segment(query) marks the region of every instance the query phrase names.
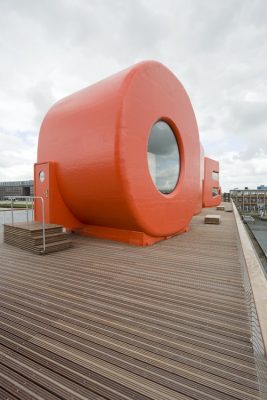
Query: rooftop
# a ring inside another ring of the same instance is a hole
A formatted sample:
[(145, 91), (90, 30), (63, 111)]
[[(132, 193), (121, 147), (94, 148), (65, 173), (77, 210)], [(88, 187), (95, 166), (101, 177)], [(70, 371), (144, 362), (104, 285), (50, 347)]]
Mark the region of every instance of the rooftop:
[(215, 210), (207, 209), (200, 215), (193, 218), (190, 232), (149, 247), (133, 247), (119, 243), (76, 236), (72, 237), (75, 246), (69, 250), (44, 256), (38, 256), (4, 244), (0, 236), (0, 316), (0, 398), (17, 399), (94, 399), (177, 400), (238, 399), (242, 400), (259, 399), (258, 383), (242, 274), (242, 260), (239, 254), (239, 238), (233, 213), (222, 213), (222, 225), (207, 225), (203, 223), (204, 214), (212, 214)]

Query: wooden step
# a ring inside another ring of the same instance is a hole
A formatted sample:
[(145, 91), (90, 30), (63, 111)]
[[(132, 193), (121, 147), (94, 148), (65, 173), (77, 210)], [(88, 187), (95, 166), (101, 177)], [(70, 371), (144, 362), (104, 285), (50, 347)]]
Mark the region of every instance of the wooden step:
[[(25, 236), (22, 236), (18, 238), (16, 235), (10, 234), (12, 235), (8, 234), (7, 233), (5, 242), (9, 241), (10, 243), (14, 243), (14, 245), (18, 242), (23, 245), (28, 246), (26, 245), (35, 246), (43, 245), (43, 237), (41, 236), (37, 238), (29, 238)], [(62, 242), (66, 240), (69, 240), (69, 235), (65, 234), (66, 233), (62, 233), (60, 234), (56, 234), (53, 236), (49, 236), (45, 235), (45, 243), (48, 244), (58, 242)]]
[(43, 245), (32, 246), (31, 244), (27, 244), (19, 242), (15, 243), (9, 240), (6, 240), (5, 243), (13, 246), (18, 247), (24, 250), (29, 251), (35, 254), (39, 254), (40, 255), (67, 249), (71, 247), (73, 245), (72, 244), (71, 240), (67, 239), (68, 240), (60, 241), (53, 243), (46, 244), (45, 249), (45, 251), (43, 251)]
[(10, 245), (12, 245), (31, 252), (35, 254), (44, 254), (62, 250), (66, 249), (70, 247), (72, 243), (69, 239), (67, 234), (63, 232), (63, 227), (59, 225), (51, 224), (45, 224), (45, 251), (43, 251), (43, 233), (42, 224), (33, 222), (28, 223), (21, 223), (12, 225), (8, 224), (4, 224), (4, 242)]
[(45, 252), (43, 252), (43, 245), (40, 245), (34, 246), (34, 251), (32, 251), (36, 254), (45, 254), (58, 251), (67, 249), (71, 247), (72, 245), (72, 241), (68, 239), (64, 239), (64, 240), (46, 244), (45, 248)]
[[(13, 233), (27, 235), (33, 237), (37, 237), (42, 235), (43, 231), (42, 226), (41, 228), (39, 223), (35, 229), (33, 229), (32, 224), (32, 223), (28, 224), (26, 223), (22, 225), (22, 223), (19, 224), (14, 225), (4, 224), (6, 231), (13, 232)], [(58, 233), (62, 233), (63, 229), (63, 227), (58, 225), (47, 225), (46, 223), (45, 228), (46, 235), (48, 235)]]
[[(68, 239), (69, 235), (63, 232), (59, 233), (47, 233), (46, 231), (45, 237), (45, 241), (47, 244), (50, 243), (61, 241), (67, 239)], [(33, 238), (35, 245), (42, 245), (43, 243), (43, 236), (41, 235), (39, 236), (37, 236), (33, 237)]]

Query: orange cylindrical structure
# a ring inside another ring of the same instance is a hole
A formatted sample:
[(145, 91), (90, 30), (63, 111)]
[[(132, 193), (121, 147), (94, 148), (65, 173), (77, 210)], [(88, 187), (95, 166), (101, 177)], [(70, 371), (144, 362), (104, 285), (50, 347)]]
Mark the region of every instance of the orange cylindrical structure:
[[(186, 229), (196, 209), (199, 195), (200, 169), (200, 147), (198, 129), (194, 113), (188, 96), (178, 79), (162, 64), (147, 60), (61, 100), (50, 109), (42, 123), (38, 146), (38, 163), (52, 162), (56, 164), (56, 179), (59, 191), (64, 203), (71, 215), (84, 226), (93, 226), (143, 232), (154, 237), (166, 237)], [(149, 136), (152, 126), (159, 120), (167, 122), (174, 132), (180, 150), (180, 174), (178, 182), (172, 193), (165, 195), (158, 191), (151, 178), (148, 167), (147, 150)]]
[(219, 162), (209, 158), (205, 156), (204, 161), (204, 175), (202, 195), (203, 197), (203, 207), (211, 207), (218, 206), (221, 202), (221, 190), (219, 180)]

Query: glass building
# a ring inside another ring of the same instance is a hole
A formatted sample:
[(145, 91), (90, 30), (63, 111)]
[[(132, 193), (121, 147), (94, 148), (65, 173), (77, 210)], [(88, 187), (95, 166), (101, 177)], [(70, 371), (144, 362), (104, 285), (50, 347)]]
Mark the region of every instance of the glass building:
[(34, 188), (34, 181), (32, 180), (29, 180), (25, 181), (16, 181), (4, 182), (0, 182), (0, 198), (8, 196), (33, 196), (34, 191), (33, 186)]
[(239, 210), (245, 212), (259, 212), (267, 210), (267, 190), (260, 189), (246, 189), (242, 190), (238, 189), (233, 189), (235, 190), (230, 190), (230, 196)]

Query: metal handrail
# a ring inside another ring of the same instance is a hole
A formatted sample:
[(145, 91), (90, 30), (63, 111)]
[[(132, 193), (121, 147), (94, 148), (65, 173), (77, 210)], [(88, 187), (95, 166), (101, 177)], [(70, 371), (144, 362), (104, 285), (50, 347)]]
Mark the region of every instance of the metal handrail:
[(14, 218), (13, 211), (14, 213), (13, 204), (13, 200), (18, 199), (26, 199), (27, 220), (27, 224), (29, 222), (28, 209), (28, 200), (31, 200), (32, 206), (32, 218), (33, 216), (33, 203), (35, 199), (37, 200), (41, 200), (42, 212), (42, 226), (43, 246), (43, 253), (44, 253), (46, 248), (45, 231), (45, 223), (44, 219), (45, 219), (44, 199), (44, 198), (40, 196), (5, 196), (2, 198), (8, 198), (6, 199), (11, 200), (11, 217), (12, 225), (14, 225)]

